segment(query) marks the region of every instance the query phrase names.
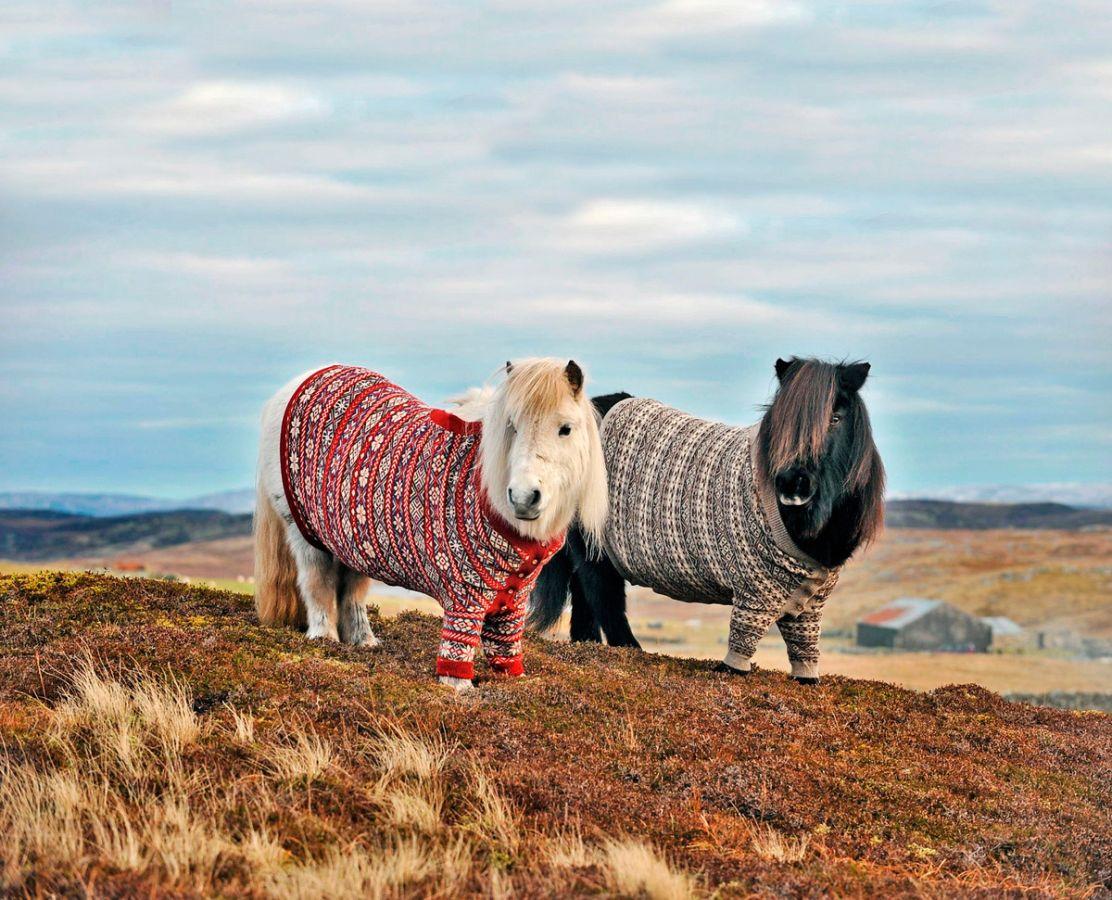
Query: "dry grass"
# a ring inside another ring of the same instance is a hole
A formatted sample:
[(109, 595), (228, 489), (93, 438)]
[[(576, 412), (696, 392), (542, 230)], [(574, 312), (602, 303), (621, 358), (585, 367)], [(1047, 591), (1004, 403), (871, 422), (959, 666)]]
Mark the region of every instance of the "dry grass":
[(695, 884), (691, 876), (675, 868), (661, 855), (649, 845), (639, 840), (606, 841), (602, 849), (601, 861), (608, 885), (618, 893), (631, 896), (646, 896), (652, 900), (677, 900), (694, 896)]
[[(315, 734), (301, 729), (296, 729), (284, 736), (285, 743), (271, 749), (266, 758), (266, 765), (277, 778), (291, 781), (316, 779), (323, 775), (333, 763), (335, 754), (331, 743)], [(237, 738), (241, 730), (241, 723), (236, 721)]]
[(248, 712), (242, 712), (229, 705), (228, 710), (233, 722), (235, 738), (239, 743), (247, 745), (254, 743), (255, 739), (255, 724), (254, 717)]
[(810, 836), (790, 837), (768, 825), (751, 825), (750, 830), (750, 844), (753, 851), (763, 859), (774, 862), (787, 863), (801, 862), (806, 856), (810, 843)]
[[(320, 851), (299, 854), (296, 840), (280, 828), (285, 791), (339, 772), (334, 744), (303, 727), (287, 727), (259, 735), (253, 715), (228, 707), (204, 729), (193, 712), (190, 691), (174, 681), (104, 675), (87, 659), (73, 675), (67, 697), (48, 713), (48, 756), (36, 765), (0, 759), (0, 833), (6, 835), (0, 889), (29, 892), (42, 879), (85, 886), (103, 869), (145, 877), (165, 889), (213, 893), (253, 890), (278, 898), (383, 897), (409, 893), (449, 895), (475, 890), (493, 897), (514, 897), (513, 866), (530, 860), (554, 873), (597, 867), (612, 890), (658, 898), (691, 896), (691, 882), (642, 842), (613, 842), (592, 848), (581, 836), (553, 838), (525, 827), (484, 767), (439, 735), (415, 735), (388, 718), (376, 722), (377, 731), (347, 751), (367, 764), (365, 795), (376, 811), (360, 839), (327, 841)], [(240, 780), (222, 780), (202, 762), (207, 745), (224, 743), (253, 749), (253, 770)]]
[(43, 867), (78, 876), (91, 866), (105, 864), (124, 871), (155, 871), (171, 883), (197, 889), (210, 884), (218, 863), (227, 852), (227, 842), (201, 810), (196, 799), (207, 791), (204, 779), (187, 771), (183, 754), (201, 735), (188, 691), (177, 683), (127, 682), (99, 676), (87, 661), (74, 675), (71, 697), (52, 712), (48, 737), (56, 761), (44, 767), (4, 760), (0, 769), (0, 833), (8, 834), (3, 871), (3, 885), (12, 888)]

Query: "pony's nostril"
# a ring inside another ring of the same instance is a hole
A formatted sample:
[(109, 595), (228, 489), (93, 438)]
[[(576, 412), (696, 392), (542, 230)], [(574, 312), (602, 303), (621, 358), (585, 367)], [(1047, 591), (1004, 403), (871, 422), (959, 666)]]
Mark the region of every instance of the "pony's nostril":
[(516, 491), (509, 489), (507, 493), (510, 502), (514, 509), (520, 512), (531, 510), (535, 510), (539, 507), (542, 495), (540, 489), (534, 489), (530, 491)]

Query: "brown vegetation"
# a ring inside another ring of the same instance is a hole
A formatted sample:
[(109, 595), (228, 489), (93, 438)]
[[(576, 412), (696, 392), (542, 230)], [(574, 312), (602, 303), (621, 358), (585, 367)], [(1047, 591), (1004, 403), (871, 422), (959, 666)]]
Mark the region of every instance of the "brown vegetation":
[(478, 690), (459, 700), (432, 679), (437, 621), (415, 613), (373, 622), (385, 646), (375, 651), (312, 643), (293, 631), (256, 626), (249, 597), (174, 584), (79, 574), (47, 573), (0, 578), (0, 834), (0, 888), (16, 894), (250, 894), (258, 896), (430, 895), (545, 896), (608, 893), (657, 897), (770, 894), (1090, 894), (1112, 884), (1111, 726), (1107, 716), (1023, 707), (968, 685), (919, 694), (880, 683), (833, 678), (812, 689), (765, 671), (738, 679), (713, 673), (709, 663), (529, 639), (526, 677), (512, 682), (481, 678)]

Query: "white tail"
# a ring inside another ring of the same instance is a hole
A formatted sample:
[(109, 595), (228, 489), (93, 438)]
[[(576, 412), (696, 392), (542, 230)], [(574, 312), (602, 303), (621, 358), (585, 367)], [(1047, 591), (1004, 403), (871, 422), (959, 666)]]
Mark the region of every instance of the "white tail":
[(254, 519), (255, 563), (255, 592), (257, 613), (262, 624), (279, 625), (293, 625), (304, 628), (306, 624), (306, 611), (297, 591), (297, 567), (287, 543), (285, 526), (280, 516), (269, 501), (260, 479)]

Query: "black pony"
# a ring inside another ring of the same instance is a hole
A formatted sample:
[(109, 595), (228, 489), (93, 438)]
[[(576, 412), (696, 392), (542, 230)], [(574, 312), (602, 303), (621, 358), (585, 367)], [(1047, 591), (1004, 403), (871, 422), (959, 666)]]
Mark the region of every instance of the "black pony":
[[(884, 469), (873, 439), (868, 414), (859, 393), (870, 369), (869, 363), (828, 363), (813, 359), (793, 359), (776, 361), (777, 391), (762, 418), (757, 440), (756, 465), (775, 487), (776, 506), (786, 531), (800, 550), (824, 567), (835, 570), (878, 534), (883, 524)], [(571, 594), (571, 640), (600, 642), (604, 634), (610, 645), (639, 647), (625, 615), (625, 581), (608, 557), (590, 551), (582, 533), (573, 526), (563, 550), (545, 567), (532, 594), (529, 625), (538, 630), (550, 630), (558, 621)], [(621, 393), (594, 398), (595, 405), (603, 419), (615, 405), (632, 395)]]

